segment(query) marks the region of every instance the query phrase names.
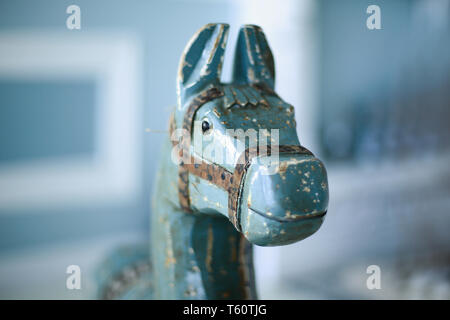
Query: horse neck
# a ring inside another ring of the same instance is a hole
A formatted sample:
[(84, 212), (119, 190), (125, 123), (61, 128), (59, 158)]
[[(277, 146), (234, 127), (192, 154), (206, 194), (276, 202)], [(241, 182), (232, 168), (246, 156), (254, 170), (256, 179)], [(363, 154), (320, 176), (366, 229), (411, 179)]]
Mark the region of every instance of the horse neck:
[(242, 234), (238, 233), (227, 219), (221, 216), (202, 217), (200, 216), (194, 226), (192, 236), (192, 243), (194, 252), (196, 257), (196, 261), (202, 275), (202, 280), (207, 298), (211, 299), (225, 299), (223, 298), (235, 299), (256, 298), (254, 282), (254, 273), (252, 257), (252, 247)]
[(209, 215), (183, 212), (178, 203), (177, 185), (178, 181), (177, 167), (171, 162), (170, 148), (165, 148), (162, 165), (154, 197), (155, 208), (152, 217), (152, 258), (154, 263), (156, 276), (156, 288), (161, 298), (235, 299), (256, 298), (252, 252), (252, 247), (242, 234), (236, 231), (232, 224), (223, 215)]

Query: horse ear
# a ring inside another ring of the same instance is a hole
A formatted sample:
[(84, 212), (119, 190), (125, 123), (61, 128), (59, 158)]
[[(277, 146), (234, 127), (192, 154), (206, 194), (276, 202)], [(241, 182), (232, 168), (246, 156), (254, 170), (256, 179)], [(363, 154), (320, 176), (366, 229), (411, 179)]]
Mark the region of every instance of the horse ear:
[(180, 103), (184, 103), (189, 97), (203, 90), (210, 85), (216, 85), (220, 82), (220, 78), (229, 28), (229, 24), (207, 24), (196, 33), (190, 40), (185, 49), (181, 58), (178, 71), (177, 84), (178, 96)]
[(274, 61), (272, 53), (262, 29), (258, 26), (252, 25), (245, 25), (240, 28), (235, 55), (233, 73), (233, 80), (237, 83), (260, 84), (264, 85), (273, 90), (275, 81), (275, 74)]

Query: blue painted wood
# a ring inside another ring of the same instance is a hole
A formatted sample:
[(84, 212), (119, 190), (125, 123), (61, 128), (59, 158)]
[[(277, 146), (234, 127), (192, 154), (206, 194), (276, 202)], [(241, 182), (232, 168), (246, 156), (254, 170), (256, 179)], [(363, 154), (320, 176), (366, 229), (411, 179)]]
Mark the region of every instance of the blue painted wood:
[[(129, 250), (127, 255), (118, 254), (109, 260), (108, 270), (116, 270), (103, 276), (102, 295), (109, 298), (204, 299), (235, 299), (256, 298), (252, 252), (252, 244), (263, 246), (285, 245), (304, 239), (318, 230), (326, 214), (328, 203), (328, 185), (325, 167), (320, 160), (309, 154), (280, 154), (276, 167), (268, 167), (267, 162), (271, 156), (257, 157), (252, 160), (240, 186), (242, 190), (238, 208), (239, 232), (228, 219), (228, 192), (207, 180), (190, 173), (188, 189), (191, 213), (182, 210), (179, 201), (178, 165), (172, 160), (173, 145), (166, 137), (152, 201), (150, 245)], [(236, 160), (243, 150), (249, 146), (250, 140), (241, 140), (229, 134), (230, 129), (254, 130), (259, 133), (254, 139), (259, 144), (266, 136), (262, 130), (279, 129), (278, 140), (271, 143), (282, 145), (300, 145), (297, 135), (294, 114), (294, 108), (274, 93), (275, 73), (273, 57), (262, 30), (258, 26), (246, 25), (240, 29), (234, 61), (233, 80), (229, 85), (221, 83), (220, 78), (229, 27), (225, 24), (208, 24), (197, 32), (188, 44), (181, 58), (177, 80), (178, 104), (174, 113), (176, 127), (181, 128), (188, 106), (197, 95), (209, 88), (218, 88), (223, 92), (223, 96), (207, 102), (198, 109), (193, 119), (199, 123), (207, 121), (212, 128), (205, 133), (200, 125), (193, 125), (191, 151), (208, 163), (216, 163), (233, 174), (236, 164)], [(214, 147), (234, 161), (217, 163), (217, 153), (208, 152)], [(135, 276), (126, 280), (123, 266), (131, 266), (127, 272)], [(110, 280), (115, 274), (116, 288)]]

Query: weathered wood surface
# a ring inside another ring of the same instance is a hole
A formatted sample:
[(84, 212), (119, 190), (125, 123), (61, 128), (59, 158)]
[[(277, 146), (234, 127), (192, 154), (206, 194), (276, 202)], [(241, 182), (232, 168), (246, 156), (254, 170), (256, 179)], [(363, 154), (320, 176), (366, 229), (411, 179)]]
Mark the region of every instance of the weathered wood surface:
[[(189, 143), (167, 137), (162, 152), (160, 165), (152, 199), (150, 244), (139, 248), (123, 249), (111, 257), (101, 271), (101, 295), (105, 298), (206, 299), (241, 299), (256, 298), (252, 252), (252, 244), (263, 246), (285, 245), (304, 239), (318, 230), (327, 212), (328, 200), (328, 185), (325, 167), (313, 154), (299, 144), (293, 107), (281, 99), (274, 91), (275, 73), (273, 57), (262, 30), (258, 26), (246, 25), (240, 29), (234, 61), (233, 80), (230, 84), (221, 83), (220, 78), (228, 31), (227, 24), (208, 24), (197, 32), (189, 42), (181, 58), (177, 80), (178, 104), (173, 114), (171, 132), (184, 127), (189, 133)], [(230, 130), (255, 130), (256, 150), (251, 144), (253, 140), (230, 135)], [(257, 153), (268, 135), (269, 152), (262, 156)], [(272, 160), (276, 150), (279, 154), (275, 166), (269, 166), (267, 160)], [(180, 164), (174, 161), (173, 153), (184, 162)], [(217, 161), (219, 151), (223, 153), (223, 161)], [(188, 164), (185, 160), (195, 158), (197, 162)], [(278, 128), (278, 136), (269, 134)], [(217, 90), (213, 97), (203, 97)]]

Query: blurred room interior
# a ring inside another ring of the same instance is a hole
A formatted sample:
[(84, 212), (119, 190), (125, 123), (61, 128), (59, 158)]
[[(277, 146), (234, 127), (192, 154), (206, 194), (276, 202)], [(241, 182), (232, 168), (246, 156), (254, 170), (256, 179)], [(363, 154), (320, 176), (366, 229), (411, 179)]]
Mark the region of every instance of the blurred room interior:
[[(119, 245), (149, 241), (150, 196), (157, 167), (159, 151), (166, 133), (171, 108), (176, 104), (175, 80), (179, 58), (187, 41), (196, 30), (208, 22), (228, 22), (231, 27), (224, 68), (224, 80), (230, 80), (232, 55), (239, 25), (252, 23), (262, 26), (274, 54), (276, 69), (276, 92), (295, 107), (300, 141), (323, 159), (327, 167), (330, 190), (328, 214), (320, 231), (303, 241), (285, 247), (255, 248), (255, 265), (260, 298), (275, 299), (416, 299), (450, 299), (450, 168), (450, 53), (449, 30), (450, 0), (346, 1), (309, 0), (242, 0), (75, 1), (81, 9), (81, 30), (67, 30), (66, 9), (73, 2), (49, 0), (0, 2), (0, 299), (93, 299), (96, 292), (95, 270), (104, 257)], [(66, 290), (66, 267), (72, 264), (81, 266), (83, 290)], [(366, 269), (369, 265), (379, 265), (382, 271), (382, 290), (368, 290)], [(368, 30), (366, 7), (375, 3), (381, 8), (382, 30)]]

